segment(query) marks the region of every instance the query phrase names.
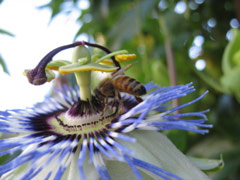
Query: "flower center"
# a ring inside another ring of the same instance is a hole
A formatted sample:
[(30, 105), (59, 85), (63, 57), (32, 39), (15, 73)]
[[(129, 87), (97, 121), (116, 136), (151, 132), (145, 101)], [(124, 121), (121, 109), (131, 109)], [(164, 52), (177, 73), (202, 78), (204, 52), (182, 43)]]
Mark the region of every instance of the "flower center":
[(108, 103), (109, 104), (105, 104), (98, 102), (94, 96), (91, 101), (84, 101), (80, 100), (76, 103), (69, 109), (66, 111), (61, 112), (50, 117), (47, 121), (53, 131), (57, 133), (65, 135), (72, 134), (82, 134), (94, 132), (104, 129), (105, 129), (108, 124), (109, 124), (117, 117), (122, 113), (121, 105), (120, 104), (117, 100), (113, 100)]

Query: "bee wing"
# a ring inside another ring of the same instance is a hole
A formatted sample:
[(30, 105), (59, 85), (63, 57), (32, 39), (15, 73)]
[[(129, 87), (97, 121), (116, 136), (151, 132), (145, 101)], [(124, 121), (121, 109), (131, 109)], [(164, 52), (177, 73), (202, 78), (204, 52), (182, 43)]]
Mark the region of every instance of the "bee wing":
[(129, 64), (122, 68), (112, 73), (112, 79), (120, 75), (124, 75), (124, 72), (128, 69), (133, 65), (137, 63), (131, 63), (133, 64)]

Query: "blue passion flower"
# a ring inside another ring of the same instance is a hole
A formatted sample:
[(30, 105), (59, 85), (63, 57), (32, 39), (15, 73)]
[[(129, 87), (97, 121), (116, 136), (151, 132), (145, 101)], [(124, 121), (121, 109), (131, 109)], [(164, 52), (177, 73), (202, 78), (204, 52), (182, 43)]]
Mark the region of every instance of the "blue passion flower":
[[(190, 105), (198, 101), (205, 96), (207, 92), (191, 102), (175, 107), (169, 105), (171, 101), (185, 96), (195, 91), (192, 83), (171, 87), (160, 87), (152, 82), (144, 85), (147, 92), (142, 98), (141, 102), (136, 99), (134, 95), (124, 92), (120, 92), (121, 100), (114, 98), (109, 98), (107, 103), (104, 103), (91, 93), (81, 92), (87, 91), (82, 82), (78, 79), (78, 86), (74, 88), (66, 85), (56, 91), (55, 96), (47, 96), (42, 103), (38, 103), (31, 108), (0, 111), (0, 132), (15, 135), (8, 138), (0, 140), (0, 156), (11, 154), (14, 158), (8, 162), (0, 166), (0, 173), (1, 179), (20, 179), (24, 180), (31, 179), (87, 179), (91, 180), (100, 179), (182, 179), (209, 179), (206, 175), (192, 165), (183, 154), (178, 151), (165, 136), (158, 132), (160, 130), (178, 129), (203, 134), (207, 133), (211, 125), (205, 124), (207, 120), (206, 114), (208, 110), (198, 112), (184, 113), (173, 113), (178, 110)], [(78, 76), (84, 76), (84, 74), (78, 74)]]

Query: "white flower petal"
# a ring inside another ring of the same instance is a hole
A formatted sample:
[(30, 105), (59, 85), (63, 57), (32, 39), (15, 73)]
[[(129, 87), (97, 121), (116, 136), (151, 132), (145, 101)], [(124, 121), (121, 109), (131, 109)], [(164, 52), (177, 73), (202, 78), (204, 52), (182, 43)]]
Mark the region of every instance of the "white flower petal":
[[(132, 170), (127, 163), (123, 162), (115, 161), (107, 161), (106, 165), (110, 175), (113, 180), (137, 180), (137, 178), (135, 174), (134, 174)], [(140, 171), (144, 180), (152, 180), (153, 178), (154, 177), (155, 180), (157, 180), (157, 176), (149, 176), (150, 175), (146, 174), (142, 171)]]
[(147, 132), (149, 131), (141, 131), (137, 131), (131, 132), (131, 136), (137, 139), (137, 143), (131, 143), (124, 141), (120, 142), (136, 153), (136, 158), (140, 159), (147, 162), (155, 165), (180, 177), (186, 180), (209, 180), (208, 176), (206, 175), (192, 164), (183, 153), (178, 150), (171, 142), (167, 137), (160, 133), (153, 131)]

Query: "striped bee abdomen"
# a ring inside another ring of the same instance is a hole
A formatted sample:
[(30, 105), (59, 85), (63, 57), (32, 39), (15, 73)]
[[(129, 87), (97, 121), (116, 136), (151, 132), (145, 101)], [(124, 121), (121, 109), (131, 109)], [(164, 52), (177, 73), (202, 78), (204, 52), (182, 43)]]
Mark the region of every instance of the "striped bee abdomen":
[(135, 96), (140, 96), (146, 94), (146, 90), (144, 86), (141, 83), (134, 79), (130, 77), (124, 75), (120, 75), (113, 79), (112, 84), (115, 85), (113, 86), (119, 90), (119, 91), (124, 92), (131, 94)]

